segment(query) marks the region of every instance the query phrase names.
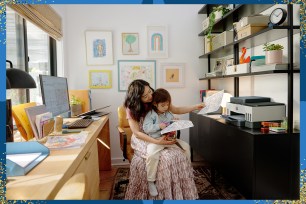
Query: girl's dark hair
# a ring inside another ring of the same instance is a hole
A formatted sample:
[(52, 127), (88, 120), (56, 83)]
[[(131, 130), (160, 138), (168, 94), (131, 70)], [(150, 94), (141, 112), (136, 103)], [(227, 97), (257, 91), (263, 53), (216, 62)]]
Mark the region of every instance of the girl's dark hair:
[[(153, 94), (153, 98), (152, 102), (154, 105), (154, 103), (156, 104), (165, 102), (169, 102), (170, 105), (171, 103), (171, 97), (169, 93), (166, 89), (160, 88), (158, 90), (157, 88)], [(153, 105), (152, 109), (153, 108), (156, 112), (157, 111), (157, 107)]]
[(147, 112), (151, 110), (151, 103), (144, 104), (141, 99), (142, 96), (145, 90), (145, 86), (147, 86), (152, 89), (153, 92), (154, 90), (150, 85), (149, 83), (143, 80), (139, 79), (138, 79), (136, 80), (135, 80), (129, 84), (124, 103), (124, 107), (129, 109), (132, 119), (139, 122), (141, 118), (145, 116)]

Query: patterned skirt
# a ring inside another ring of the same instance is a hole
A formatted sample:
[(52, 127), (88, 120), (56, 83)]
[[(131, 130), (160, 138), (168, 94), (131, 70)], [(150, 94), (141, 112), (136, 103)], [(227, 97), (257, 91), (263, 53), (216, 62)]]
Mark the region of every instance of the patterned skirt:
[(161, 151), (156, 180), (156, 186), (159, 194), (155, 197), (150, 196), (148, 189), (148, 185), (146, 173), (146, 166), (145, 162), (146, 150), (147, 142), (142, 140), (138, 139), (133, 135), (131, 141), (131, 145), (134, 150), (134, 155), (131, 162), (130, 167), (130, 175), (129, 182), (125, 196), (125, 200), (193, 200), (198, 198), (197, 189), (194, 180), (193, 169), (190, 162), (183, 152), (179, 148), (173, 147), (166, 148)]

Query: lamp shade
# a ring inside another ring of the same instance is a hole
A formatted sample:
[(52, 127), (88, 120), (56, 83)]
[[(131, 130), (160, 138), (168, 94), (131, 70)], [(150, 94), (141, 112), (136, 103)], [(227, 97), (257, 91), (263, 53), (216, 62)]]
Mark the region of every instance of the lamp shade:
[(6, 89), (10, 89), (11, 87), (10, 83), (7, 77), (6, 78)]
[(11, 88), (36, 88), (36, 84), (34, 80), (31, 75), (24, 71), (19, 69), (13, 68), (10, 68), (6, 69), (6, 75), (8, 80)]

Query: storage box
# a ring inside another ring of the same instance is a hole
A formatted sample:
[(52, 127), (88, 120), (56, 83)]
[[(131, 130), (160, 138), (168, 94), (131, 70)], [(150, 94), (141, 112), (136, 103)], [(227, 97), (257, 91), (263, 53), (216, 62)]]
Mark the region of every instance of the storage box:
[(208, 17), (202, 21), (202, 25), (203, 31), (207, 29), (209, 26), (209, 17)]
[(235, 65), (226, 67), (226, 73), (224, 74), (229, 75), (233, 75), (238, 74), (249, 73), (250, 71), (249, 63), (245, 63), (243, 64)]
[(255, 33), (259, 32), (259, 31), (264, 29), (268, 26), (258, 26), (248, 25), (244, 27), (239, 30), (238, 30), (237, 34), (238, 40), (239, 40), (248, 36)]
[(212, 40), (212, 50), (214, 50), (231, 43), (233, 42), (233, 31), (224, 31), (224, 32), (215, 36)]
[(16, 142), (6, 143), (6, 175), (9, 176), (20, 176), (25, 175), (32, 169), (48, 156), (50, 152), (48, 148), (38, 142)]
[(239, 22), (238, 22), (236, 26), (237, 30), (239, 30), (248, 25), (251, 24), (255, 26), (266, 26), (267, 28), (269, 21), (269, 16), (261, 15), (253, 15), (255, 16), (250, 16), (241, 18)]

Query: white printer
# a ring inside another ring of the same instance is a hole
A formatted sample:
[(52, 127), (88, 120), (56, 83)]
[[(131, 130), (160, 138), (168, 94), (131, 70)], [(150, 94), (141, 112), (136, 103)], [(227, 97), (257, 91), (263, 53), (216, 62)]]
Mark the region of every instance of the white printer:
[(250, 128), (261, 128), (261, 121), (277, 121), (277, 122), (281, 121), (286, 114), (286, 109), (285, 104), (281, 103), (271, 102), (271, 99), (267, 97), (249, 96), (242, 97), (231, 97), (229, 101), (226, 106), (227, 110), (227, 114), (226, 121), (232, 124), (239, 126), (244, 126)]

